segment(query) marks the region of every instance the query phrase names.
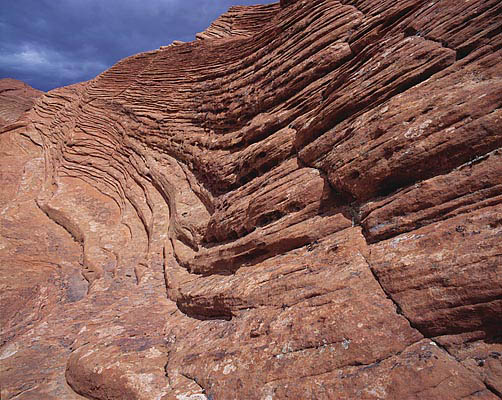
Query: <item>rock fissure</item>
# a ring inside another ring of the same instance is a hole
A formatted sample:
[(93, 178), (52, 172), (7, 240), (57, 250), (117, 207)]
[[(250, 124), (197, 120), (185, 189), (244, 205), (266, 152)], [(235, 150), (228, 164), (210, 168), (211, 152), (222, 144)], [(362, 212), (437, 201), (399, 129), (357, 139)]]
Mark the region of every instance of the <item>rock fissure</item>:
[(487, 389), (496, 396), (497, 396), (500, 398), (502, 398), (502, 392), (489, 383), (485, 381), (484, 382), (484, 383)]

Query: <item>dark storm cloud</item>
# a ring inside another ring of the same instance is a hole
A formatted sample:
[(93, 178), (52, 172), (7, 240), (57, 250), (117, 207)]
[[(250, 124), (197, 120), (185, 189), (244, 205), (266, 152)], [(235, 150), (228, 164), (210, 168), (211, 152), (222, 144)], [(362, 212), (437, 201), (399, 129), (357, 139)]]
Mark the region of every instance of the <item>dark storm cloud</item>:
[(2, 5), (0, 15), (0, 78), (9, 77), (22, 80), (36, 88), (46, 90), (90, 79), (125, 57), (143, 51), (151, 50), (170, 43), (174, 40), (190, 41), (194, 39), (196, 33), (202, 31), (219, 15), (224, 12), (232, 5), (239, 4), (244, 5), (274, 2), (269, 0), (5, 0)]

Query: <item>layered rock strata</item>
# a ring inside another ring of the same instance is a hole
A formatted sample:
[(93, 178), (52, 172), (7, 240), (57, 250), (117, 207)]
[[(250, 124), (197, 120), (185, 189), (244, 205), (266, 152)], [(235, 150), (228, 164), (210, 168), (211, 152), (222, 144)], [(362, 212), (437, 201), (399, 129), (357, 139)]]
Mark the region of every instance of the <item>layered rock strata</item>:
[(36, 99), (44, 93), (31, 87), (23, 82), (13, 79), (5, 78), (0, 80), (0, 128), (17, 120), (21, 115), (32, 107)]
[(89, 82), (51, 91), (37, 100), (35, 108), (0, 133), (1, 164), (0, 261), (0, 379), (3, 399), (334, 399), (499, 399), (502, 395), (502, 110), (502, 5), (498, 0), (458, 1), (317, 0), (281, 2), (273, 5), (232, 8), (195, 40), (128, 57)]

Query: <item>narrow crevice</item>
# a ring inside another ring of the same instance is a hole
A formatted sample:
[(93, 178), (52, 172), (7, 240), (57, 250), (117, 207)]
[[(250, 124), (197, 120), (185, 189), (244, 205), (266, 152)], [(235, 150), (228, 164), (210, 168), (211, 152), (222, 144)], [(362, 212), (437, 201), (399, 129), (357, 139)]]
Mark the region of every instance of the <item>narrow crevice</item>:
[(423, 32), (420, 30), (418, 30), (412, 26), (408, 26), (404, 31), (404, 37), (408, 37), (415, 36), (423, 38), (425, 40), (436, 43), (445, 48), (452, 50), (456, 52), (456, 59), (457, 61), (463, 57), (459, 58), (459, 54), (457, 50), (453, 47), (450, 46), (447, 41), (439, 38), (435, 38), (428, 36)]
[(204, 386), (202, 386), (198, 379), (187, 374), (182, 372), (180, 372), (180, 375), (187, 379), (192, 381), (196, 386), (198, 386), (201, 393), (206, 399), (210, 400), (211, 396), (208, 398), (206, 394), (206, 390)]
[(84, 236), (79, 233), (73, 232), (71, 228), (68, 227), (68, 226), (61, 222), (48, 211), (48, 208), (40, 204), (39, 200), (35, 200), (35, 203), (39, 209), (43, 212), (46, 217), (62, 228), (69, 234), (73, 241), (81, 247), (82, 247), (82, 253), (83, 251), (83, 237)]
[[(168, 381), (168, 385), (171, 386), (170, 378), (169, 373), (169, 362), (168, 360), (164, 366), (164, 374), (166, 378)], [(169, 359), (169, 356), (168, 357)]]
[(31, 136), (31, 135), (21, 132), (20, 135), (21, 136), (28, 139), (32, 143), (38, 147), (42, 148), (43, 147), (42, 144), (39, 143), (34, 140)]
[[(80, 249), (80, 256), (79, 263), (81, 268), (80, 272), (83, 277), (87, 282), (87, 286), (86, 295), (90, 294), (91, 286), (93, 279), (88, 274), (84, 273), (88, 267), (86, 263), (85, 249), (84, 246), (84, 237), (83, 233), (79, 231), (79, 228), (75, 226), (71, 227), (69, 221), (65, 223), (59, 219), (66, 217), (62, 216), (59, 218), (50, 211), (51, 210), (49, 206), (40, 203), (38, 199), (34, 201), (39, 210), (50, 220), (55, 224), (60, 227), (70, 236), (74, 243), (78, 245)], [(95, 271), (89, 270), (90, 273)]]
[(345, 211), (344, 209), (343, 215), (347, 218), (351, 220), (352, 226), (353, 227), (357, 226), (361, 226), (361, 215), (360, 204), (356, 201), (354, 201), (347, 204)]
[(273, 243), (265, 247), (251, 247), (247, 252), (235, 255), (235, 256), (223, 261), (222, 265), (203, 272), (191, 271), (190, 272), (195, 274), (204, 276), (215, 275), (219, 275), (226, 276), (235, 274), (240, 269), (244, 267), (250, 267), (282, 254), (301, 248), (308, 245), (317, 240), (322, 239), (322, 237), (316, 238), (305, 236), (290, 239), (287, 245), (280, 243)]
[(423, 337), (428, 337), (422, 333), (404, 313), (399, 303), (395, 301), (391, 294), (387, 291), (380, 281), (379, 277), (371, 266), (371, 264), (367, 258), (360, 252), (359, 253), (365, 261), (367, 265), (375, 280), (378, 284), (388, 299), (394, 304), (397, 314), (405, 318), (413, 329), (417, 330)]
[(384, 293), (387, 298), (394, 304), (397, 314), (400, 315), (407, 320), (411, 327), (417, 331), (425, 338), (431, 339), (427, 335), (422, 332), (404, 313), (399, 303), (395, 301), (395, 300), (382, 284), (377, 274), (371, 266), (371, 264), (367, 257), (363, 253), (359, 251), (360, 256), (363, 258), (367, 265), (375, 280), (378, 284)]
[(485, 381), (483, 382), (487, 389), (488, 390), (496, 396), (498, 396), (501, 400), (502, 398), (502, 392), (498, 390), (492, 385), (489, 383)]
[(502, 147), (498, 147), (498, 148), (492, 150), (484, 154), (472, 156), (470, 161), (468, 161), (454, 168), (450, 171), (446, 172), (448, 173), (452, 171), (459, 170), (460, 170), (466, 167), (470, 167), (489, 158), (490, 156), (494, 155), (498, 155), (502, 153)]
[(186, 180), (190, 189), (204, 206), (208, 213), (211, 215), (215, 212), (215, 206), (209, 195), (205, 194), (201, 189), (194, 188), (186, 170), (187, 169), (190, 171), (185, 165), (185, 164), (175, 159), (178, 165), (183, 172)]
[[(359, 253), (365, 261), (374, 278), (386, 296), (394, 305), (396, 309), (396, 313), (406, 319), (411, 327), (421, 334), (425, 338), (431, 341), (436, 346), (443, 351), (461, 365), (462, 365), (461, 360), (459, 359), (453, 354), (443, 345), (433, 338), (424, 332), (406, 316), (398, 302), (396, 302), (392, 296), (385, 288), (380, 281), (378, 276), (371, 266), (371, 264), (367, 258), (360, 252)], [(485, 385), (489, 391), (502, 398), (502, 394), (490, 385), (488, 383), (484, 382)]]

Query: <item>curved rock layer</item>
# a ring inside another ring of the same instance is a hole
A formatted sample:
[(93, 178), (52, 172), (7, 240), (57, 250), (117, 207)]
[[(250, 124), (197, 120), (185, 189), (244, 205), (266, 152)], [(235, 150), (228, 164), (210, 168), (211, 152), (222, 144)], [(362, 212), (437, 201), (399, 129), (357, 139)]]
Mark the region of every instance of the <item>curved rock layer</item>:
[(0, 259), (0, 370), (2, 399), (351, 399), (496, 399), (502, 397), (502, 3), (498, 0), (460, 1), (319, 0), (282, 1), (274, 5), (232, 8), (196, 40), (129, 57), (89, 82), (48, 92), (23, 119), (1, 130)]

